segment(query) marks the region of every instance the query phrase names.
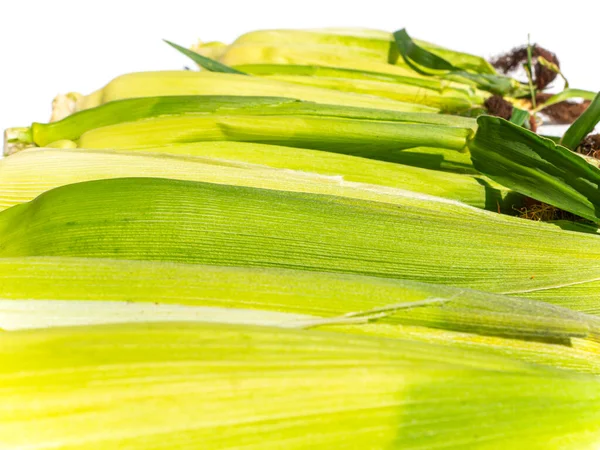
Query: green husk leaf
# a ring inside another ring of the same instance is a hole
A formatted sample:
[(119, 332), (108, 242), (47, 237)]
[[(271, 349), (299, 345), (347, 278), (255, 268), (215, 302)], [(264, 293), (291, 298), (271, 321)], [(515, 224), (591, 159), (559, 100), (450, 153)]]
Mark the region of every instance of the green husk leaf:
[(530, 116), (529, 112), (525, 110), (515, 107), (513, 107), (513, 112), (510, 119), (510, 122), (518, 126), (523, 126), (528, 120)]
[(600, 221), (600, 170), (576, 154), (550, 140), (501, 119), (488, 116), (483, 116), (478, 119), (478, 131), (469, 146), (475, 168), (495, 181), (520, 193), (595, 222)]
[(38, 146), (45, 146), (59, 140), (76, 140), (85, 132), (100, 127), (155, 117), (180, 114), (204, 114), (224, 110), (231, 114), (235, 114), (238, 110), (250, 110), (276, 107), (281, 104), (298, 102), (297, 100), (280, 97), (226, 96), (208, 96), (168, 96), (135, 98), (112, 101), (97, 107), (83, 110), (68, 116), (62, 120), (48, 123), (32, 123), (31, 130), (32, 140)]
[(148, 176), (302, 192), (322, 193), (394, 203), (402, 201), (406, 190), (460, 201), (480, 208), (510, 210), (518, 198), (484, 177), (456, 174), (358, 158), (340, 154), (258, 144), (225, 142), (212, 142), (146, 149), (135, 152), (81, 149), (31, 149), (0, 161), (0, 210), (30, 200), (50, 189), (72, 183), (102, 179), (142, 176)]
[(508, 95), (517, 96), (522, 95), (522, 90), (515, 81), (507, 77), (494, 74), (484, 73), (473, 73), (462, 70), (439, 56), (421, 47), (414, 42), (404, 28), (394, 33), (394, 37), (398, 51), (408, 65), (418, 73), (425, 75), (451, 75), (457, 78), (472, 81), (481, 89), (504, 96)]
[(188, 57), (197, 64), (201, 67), (212, 72), (233, 73), (233, 74), (246, 75), (245, 73), (233, 68), (213, 59), (207, 57), (169, 41), (164, 39), (164, 42), (177, 50), (181, 53)]
[[(452, 50), (427, 42), (421, 40), (413, 39), (414, 43), (426, 50), (444, 59), (454, 66), (464, 70), (476, 73), (497, 75), (497, 73), (493, 66), (484, 58), (482, 57)], [(394, 40), (392, 35), (391, 40)]]
[(586, 136), (593, 131), (596, 126), (600, 121), (600, 93), (598, 93), (587, 109), (580, 116), (568, 129), (565, 133), (561, 141), (562, 145), (572, 150), (575, 150)]
[[(457, 202), (405, 191), (395, 191), (394, 203), (205, 183), (145, 178), (129, 178), (73, 184), (48, 191), (31, 202), (13, 207), (0, 213), (0, 256), (68, 256), (167, 261), (205, 264), (287, 268), (378, 276), (468, 287), (497, 292), (532, 291), (593, 282), (600, 279), (600, 267), (589, 263), (600, 258), (600, 235), (561, 230), (559, 225), (539, 223), (479, 210)], [(588, 302), (600, 300), (599, 291), (590, 290)], [(373, 197), (384, 197), (386, 192), (373, 187)]]
[[(229, 60), (242, 59), (258, 61), (272, 60), (289, 63), (305, 64), (310, 60), (312, 65), (317, 61), (326, 62), (330, 65), (351, 64), (377, 65), (379, 70), (386, 71), (402, 69), (409, 71), (403, 59), (397, 59), (393, 34), (385, 31), (357, 29), (328, 29), (313, 30), (259, 30), (241, 36), (230, 46), (220, 53), (220, 57)], [(444, 58), (463, 70), (479, 73), (496, 74), (494, 68), (482, 57), (452, 50), (419, 40), (415, 40), (416, 44), (434, 54)], [(196, 50), (203, 53), (213, 54), (214, 43), (195, 45)]]
[[(247, 33), (239, 37), (230, 47), (242, 47), (249, 44), (279, 45), (289, 48), (294, 48), (299, 46), (310, 47), (316, 50), (335, 52), (351, 52), (355, 59), (369, 58), (373, 60), (386, 61), (394, 64), (403, 65), (403, 60), (395, 61), (392, 52), (394, 41), (393, 35), (387, 31), (356, 29), (334, 29), (328, 28), (313, 30), (261, 30)], [(415, 40), (418, 45), (435, 54), (442, 56), (458, 67), (478, 73), (496, 73), (493, 67), (482, 57), (455, 51), (425, 41)], [(208, 43), (197, 46), (201, 50), (209, 49), (216, 44)]]
[(389, 161), (400, 164), (418, 167), (433, 170), (462, 174), (481, 175), (473, 166), (468, 152), (458, 152), (453, 150), (431, 147), (424, 147), (420, 146), (393, 153), (389, 155)]
[(399, 51), (405, 62), (412, 68), (419, 73), (426, 75), (439, 74), (439, 72), (448, 72), (456, 70), (454, 66), (439, 56), (426, 50), (415, 44), (404, 28), (394, 33), (394, 37)]
[(532, 51), (532, 47), (530, 41), (530, 36), (528, 33), (528, 41), (526, 50), (527, 52), (527, 59), (525, 65), (524, 63), (524, 68), (527, 75), (529, 89), (529, 93), (532, 105), (535, 110), (536, 106), (536, 92), (533, 81), (533, 66), (532, 59), (533, 61)]
[(215, 114), (211, 115), (187, 115), (159, 117), (107, 126), (88, 131), (78, 139), (79, 148), (103, 148), (130, 149), (206, 141), (227, 141), (250, 142), (336, 152), (368, 158), (389, 160), (396, 151), (421, 146), (443, 148), (465, 152), (468, 138), (474, 133), (471, 129), (440, 125), (405, 123), (317, 116), (272, 115), (268, 116)]
[(428, 344), (362, 338), (315, 332), (303, 332), (262, 327), (159, 323), (63, 328), (2, 334), (0, 350), (0, 374), (2, 378), (3, 406), (0, 410), (0, 430), (7, 447), (49, 449), (59, 445), (67, 450), (112, 448), (145, 449), (151, 446), (157, 449), (201, 447), (205, 449), (281, 449), (379, 448), (496, 447), (580, 450), (593, 449), (598, 440), (600, 424), (600, 383), (593, 377), (546, 369), (479, 352), (453, 349)]
[(569, 88), (564, 90), (561, 92), (552, 96), (542, 104), (537, 106), (533, 112), (535, 113), (539, 112), (545, 108), (560, 102), (574, 98), (580, 98), (586, 100), (592, 100), (596, 97), (597, 93), (595, 92), (577, 89), (573, 89)]
[(124, 74), (114, 79), (101, 89), (89, 95), (69, 94), (76, 99), (71, 101), (69, 113), (61, 115), (61, 119), (73, 112), (98, 106), (112, 101), (130, 98), (183, 95), (206, 95), (223, 96), (227, 95), (284, 97), (333, 105), (375, 108), (396, 111), (425, 112), (439, 112), (435, 108), (424, 105), (406, 103), (380, 97), (342, 92), (310, 86), (305, 86), (257, 77), (226, 73), (217, 73), (206, 71), (159, 71)]
[(327, 66), (311, 65), (289, 64), (246, 64), (237, 67), (248, 73), (259, 76), (272, 75), (297, 75), (313, 77), (331, 77), (336, 78), (381, 81), (422, 87), (441, 91), (446, 88), (460, 89), (466, 93), (474, 93), (474, 89), (467, 86), (442, 80), (430, 78), (404, 76), (385, 73), (354, 69)]
[(86, 132), (106, 126), (153, 118), (161, 118), (166, 116), (195, 115), (205, 117), (212, 113), (224, 115), (249, 115), (266, 116), (270, 115), (332, 117), (378, 121), (386, 121), (433, 124), (476, 129), (476, 123), (474, 119), (439, 114), (400, 112), (378, 109), (322, 104), (281, 97), (229, 96), (168, 96), (137, 98), (118, 100), (93, 108), (77, 112), (57, 122), (32, 124), (31, 129), (19, 128), (20, 132), (15, 134), (14, 142), (34, 143), (39, 146), (45, 146), (59, 140), (77, 140)]
[(168, 262), (54, 257), (0, 258), (0, 325), (8, 330), (73, 325), (131, 322), (177, 321), (259, 325), (301, 329), (318, 328), (340, 333), (359, 334), (418, 342), (435, 343), (453, 348), (481, 349), (490, 354), (503, 355), (529, 362), (580, 372), (600, 374), (599, 319), (547, 304), (452, 287), (385, 278), (293, 270), (177, 264)]
[[(600, 341), (600, 319), (546, 303), (485, 293), (468, 289), (385, 278), (283, 269), (192, 265), (165, 262), (53, 257), (0, 258), (0, 324), (7, 329), (26, 327), (98, 323), (117, 321), (151, 321), (155, 320), (216, 321), (224, 323), (244, 323), (298, 328), (321, 325), (336, 331), (335, 324), (344, 332), (354, 332), (348, 325), (373, 323), (399, 326), (396, 337), (410, 339), (418, 326), (459, 332), (518, 339), (531, 339), (543, 342), (567, 344), (574, 338)], [(377, 334), (376, 328), (371, 327), (362, 332)], [(106, 301), (105, 312), (99, 306)], [(88, 311), (84, 305), (91, 301)]]
[[(390, 41), (384, 43), (385, 47), (376, 51), (360, 49), (354, 46), (299, 44), (288, 44), (275, 42), (269, 43), (256, 43), (234, 44), (229, 46), (218, 60), (232, 67), (240, 68), (247, 65), (264, 64), (287, 64), (305, 66), (310, 65), (379, 73), (416, 78), (424, 78), (424, 76), (414, 71), (401, 59), (396, 58), (391, 61)], [(200, 46), (193, 49), (198, 52), (204, 54), (205, 50)], [(471, 86), (463, 81), (456, 81), (465, 86)]]
[(484, 100), (483, 96), (468, 94), (462, 89), (446, 88), (442, 91), (438, 89), (428, 88), (421, 86), (376, 80), (351, 79), (334, 77), (295, 75), (268, 75), (263, 78), (317, 87), (388, 98), (404, 102), (423, 104), (437, 108), (444, 112), (459, 113), (482, 104)]

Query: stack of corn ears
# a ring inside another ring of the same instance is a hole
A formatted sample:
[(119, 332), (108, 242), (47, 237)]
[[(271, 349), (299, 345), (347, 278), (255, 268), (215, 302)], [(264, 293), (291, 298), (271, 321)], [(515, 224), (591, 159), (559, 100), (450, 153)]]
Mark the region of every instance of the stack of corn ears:
[[(570, 150), (594, 126), (600, 99), (570, 128), (561, 145), (525, 129), (523, 118), (509, 122), (481, 114), (486, 98), (497, 93), (514, 102), (527, 89), (515, 80), (498, 75), (484, 59), (411, 39), (404, 30), (391, 34), (373, 30), (264, 30), (243, 35), (232, 44), (200, 43), (191, 51), (172, 44), (200, 64), (204, 70), (127, 74), (89, 95), (70, 93), (54, 100), (53, 122), (5, 130), (5, 158), (0, 161), (0, 337), (0, 449), (449, 449), (598, 449), (600, 442), (600, 240), (596, 225), (600, 219), (600, 168)], [(533, 197), (586, 220), (542, 222), (514, 217), (514, 210), (530, 203)]]

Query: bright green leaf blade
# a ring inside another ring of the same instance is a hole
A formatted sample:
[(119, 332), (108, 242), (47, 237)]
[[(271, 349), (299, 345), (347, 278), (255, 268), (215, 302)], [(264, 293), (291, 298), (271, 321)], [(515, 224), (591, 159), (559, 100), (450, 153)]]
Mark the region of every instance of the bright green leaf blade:
[[(492, 213), (451, 201), (409, 192), (398, 193), (395, 204), (367, 201), (348, 198), (173, 180), (135, 178), (88, 182), (61, 187), (45, 193), (32, 202), (0, 212), (0, 256), (80, 256), (173, 261), (205, 264), (273, 267), (381, 276), (469, 287), (498, 292), (541, 289), (562, 284), (589, 282), (600, 278), (600, 267), (592, 262), (600, 259), (600, 235), (563, 231), (556, 225), (539, 223)], [(599, 291), (590, 291), (590, 299), (600, 299)]]
[(455, 67), (465, 70), (477, 73), (485, 73), (495, 75), (497, 73), (493, 66), (484, 58), (480, 56), (465, 53), (452, 50), (427, 42), (415, 39), (414, 38), (414, 43), (426, 50), (446, 60)]
[(533, 73), (533, 65), (532, 60), (533, 62), (532, 51), (532, 46), (530, 42), (530, 36), (528, 33), (527, 45), (526, 49), (527, 55), (526, 63), (522, 65), (526, 73), (528, 82), (529, 90), (529, 96), (531, 100), (532, 105), (535, 109), (536, 105), (536, 90), (534, 86)]
[(0, 409), (0, 433), (7, 448), (60, 448), (69, 450), (118, 448), (139, 449), (181, 449), (199, 447), (206, 449), (270, 449), (391, 448), (415, 449), (442, 447), (467, 448), (472, 446), (582, 450), (595, 448), (600, 435), (600, 385), (597, 378), (547, 370), (479, 352), (458, 350), (427, 344), (265, 328), (182, 324), (127, 325), (82, 327), (7, 333), (0, 336), (0, 372), (3, 403)]
[(419, 73), (427, 75), (435, 75), (439, 76), (443, 75), (447, 78), (449, 75), (460, 80), (469, 80), (473, 82), (481, 89), (502, 95), (511, 95), (515, 96), (522, 95), (522, 90), (517, 82), (507, 77), (486, 73), (473, 73), (462, 70), (454, 66), (443, 58), (421, 47), (414, 42), (404, 28), (394, 33), (394, 38), (399, 52), (406, 62), (411, 68)]
[(83, 133), (100, 127), (161, 116), (179, 114), (202, 114), (213, 113), (223, 109), (232, 114), (242, 110), (250, 110), (264, 108), (273, 108), (280, 104), (297, 102), (296, 100), (282, 97), (224, 96), (162, 96), (158, 97), (147, 97), (118, 100), (107, 103), (97, 107), (77, 112), (59, 121), (47, 123), (33, 123), (31, 127), (32, 141), (38, 146), (45, 146), (58, 140), (77, 140)]
[(581, 98), (585, 100), (592, 100), (596, 97), (597, 93), (596, 92), (588, 91), (577, 89), (566, 89), (561, 92), (551, 97), (542, 104), (537, 107), (533, 112), (535, 113), (539, 112), (545, 108), (561, 102), (567, 100), (574, 98)]
[(413, 61), (427, 69), (434, 71), (454, 71), (455, 67), (444, 59), (426, 50), (415, 44), (404, 28), (400, 30), (395, 32), (394, 37), (400, 54), (409, 65), (415, 70), (421, 73), (428, 75), (432, 74), (432, 72), (425, 72), (418, 67), (413, 65)]
[(550, 140), (501, 119), (483, 115), (478, 120), (479, 127), (475, 137), (469, 145), (474, 166), (482, 173), (501, 184), (523, 194), (595, 222), (600, 221), (600, 170), (576, 154)]
[(589, 106), (573, 124), (569, 128), (565, 133), (561, 141), (562, 145), (572, 150), (575, 150), (586, 136), (593, 131), (600, 120), (600, 94), (599, 92)]
[(212, 72), (232, 73), (235, 74), (246, 75), (246, 74), (238, 70), (228, 66), (222, 63), (197, 53), (167, 40), (163, 40), (168, 44), (183, 54), (191, 59), (197, 64), (203, 68)]
[(519, 126), (523, 126), (529, 118), (530, 116), (529, 112), (525, 110), (515, 107), (513, 107), (513, 112), (509, 122), (513, 123)]

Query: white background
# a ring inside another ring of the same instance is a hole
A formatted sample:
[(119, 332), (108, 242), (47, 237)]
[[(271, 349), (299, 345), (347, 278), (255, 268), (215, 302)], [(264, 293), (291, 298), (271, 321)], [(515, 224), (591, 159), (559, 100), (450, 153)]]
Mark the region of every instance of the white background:
[(133, 71), (179, 69), (190, 62), (162, 42), (163, 37), (187, 47), (198, 39), (229, 42), (246, 31), (268, 28), (309, 28), (330, 26), (359, 26), (394, 31), (405, 26), (412, 36), (455, 49), (490, 56), (525, 43), (529, 32), (533, 41), (557, 53), (572, 86), (592, 90), (600, 90), (600, 63), (597, 55), (600, 30), (597, 24), (600, 8), (599, 0), (561, 2), (521, 1), (504, 0), (496, 2), (456, 0), (442, 1), (403, 0), (385, 1), (363, 0), (328, 1), (298, 0), (263, 1), (259, 0), (236, 1), (216, 0), (77, 1), (55, 0), (38, 1), (3, 0), (0, 10), (0, 128), (29, 125), (32, 121), (46, 121), (49, 117), (51, 100), (57, 94), (72, 91), (88, 93), (100, 87), (119, 74)]

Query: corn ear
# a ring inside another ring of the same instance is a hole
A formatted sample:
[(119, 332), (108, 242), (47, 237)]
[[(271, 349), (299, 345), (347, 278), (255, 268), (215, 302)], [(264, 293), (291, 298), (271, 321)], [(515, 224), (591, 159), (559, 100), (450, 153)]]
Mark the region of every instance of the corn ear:
[[(139, 148), (181, 143), (227, 140), (273, 144), (338, 152), (377, 159), (390, 159), (394, 151), (421, 146), (443, 148), (461, 151), (466, 150), (467, 141), (473, 133), (472, 129), (426, 123), (453, 122), (440, 115), (421, 115), (421, 120), (425, 123), (397, 122), (382, 120), (365, 120), (319, 115), (303, 115), (277, 114), (277, 110), (273, 111), (274, 115), (253, 114), (252, 108), (247, 113), (228, 114), (225, 109), (215, 114), (195, 114), (159, 115), (142, 120), (118, 123), (88, 130), (79, 136), (77, 143), (81, 148)], [(69, 135), (73, 124), (77, 135), (88, 126), (81, 126), (78, 117), (61, 128)], [(97, 110), (92, 113), (99, 116), (98, 122), (102, 122), (108, 111)], [(34, 126), (28, 139), (35, 142), (35, 129), (44, 127)], [(47, 142), (42, 129), (36, 133), (43, 135), (37, 142)], [(107, 122), (116, 122), (120, 118), (110, 117)], [(60, 128), (57, 123), (57, 127), (47, 126), (46, 130)], [(457, 119), (464, 123), (465, 119)]]
[[(462, 288), (397, 279), (285, 269), (217, 266), (150, 261), (55, 257), (24, 257), (18, 258), (0, 258), (0, 298), (3, 302), (3, 313), (9, 302), (17, 304), (26, 300), (37, 302), (57, 300), (68, 302), (95, 301), (144, 303), (153, 301), (160, 304), (276, 312), (282, 314), (278, 326), (300, 328), (313, 325), (305, 319), (339, 319), (337, 325), (351, 325), (359, 322), (393, 325), (411, 325), (492, 336), (553, 341), (568, 341), (573, 338), (586, 338), (600, 342), (600, 318), (542, 302), (493, 294)], [(335, 320), (325, 321), (319, 324), (334, 330)], [(14, 325), (5, 321), (2, 325)]]
[[(369, 30), (358, 28), (330, 28), (328, 29), (298, 30), (261, 30), (247, 33), (236, 39), (229, 49), (244, 45), (269, 44), (289, 47), (300, 46), (310, 46), (321, 49), (329, 49), (333, 52), (345, 51), (355, 59), (371, 59), (379, 62), (396, 64), (402, 67), (408, 67), (395, 50), (394, 39), (392, 33), (378, 30)], [(414, 40), (417, 44), (431, 52), (449, 61), (458, 68), (478, 73), (496, 74), (495, 70), (484, 58), (477, 56), (451, 50), (424, 41)], [(228, 53), (222, 53), (224, 48), (220, 47), (221, 58)], [(213, 44), (209, 44), (209, 50)]]
[[(5, 154), (17, 153), (0, 162), (0, 328), (0, 412), (0, 449), (306, 449), (432, 449), (439, 448), (591, 450), (600, 446), (600, 268), (600, 233), (589, 225), (529, 222), (483, 210), (507, 210), (519, 196), (475, 171), (470, 159), (470, 144), (477, 169), (485, 160), (473, 120), (436, 113), (478, 111), (489, 92), (525, 92), (515, 80), (500, 76), (483, 59), (410, 39), (404, 30), (391, 34), (374, 30), (326, 29), (255, 31), (231, 44), (208, 43), (198, 50), (233, 66), (210, 60), (203, 68), (234, 73), (150, 73), (125, 75), (89, 96), (73, 93), (56, 98), (52, 123), (9, 129), (5, 135)], [(253, 67), (258, 77), (232, 68)]]
[[(87, 131), (129, 121), (184, 114), (207, 118), (209, 113), (218, 113), (223, 115), (294, 116), (309, 116), (313, 118), (339, 118), (375, 121), (432, 124), (475, 130), (477, 121), (468, 118), (439, 114), (399, 112), (365, 108), (357, 108), (333, 105), (325, 105), (282, 98), (262, 97), (217, 96), (177, 96), (173, 97), (155, 97), (120, 100), (87, 110), (81, 111), (59, 121), (46, 124), (34, 123), (30, 128), (12, 128), (7, 130), (7, 138), (5, 142), (5, 154), (10, 154), (32, 146), (46, 146), (56, 148), (70, 148), (77, 147), (76, 141)], [(461, 154), (441, 148), (427, 148), (420, 145), (401, 152), (379, 153), (378, 158), (430, 169), (476, 174), (468, 154)], [(170, 146), (168, 152), (185, 152), (185, 146), (181, 147)], [(356, 126), (362, 122), (350, 122)], [(210, 149), (212, 145), (206, 144)]]
[[(467, 287), (502, 293), (557, 291), (573, 285), (589, 286), (588, 297), (582, 304), (564, 295), (562, 305), (585, 312), (596, 312), (594, 305), (600, 298), (594, 285), (600, 277), (600, 270), (594, 262), (600, 258), (600, 235), (561, 230), (557, 225), (534, 222), (496, 214), (448, 200), (405, 191), (397, 193), (395, 204), (338, 197), (162, 179), (132, 178), (86, 182), (62, 187), (46, 192), (30, 203), (15, 206), (0, 213), (0, 256), (72, 256), (146, 260), (165, 260), (192, 263), (289, 268), (380, 276)], [(374, 195), (383, 195), (374, 188)]]
[[(179, 148), (155, 148), (152, 153), (80, 149), (30, 149), (0, 161), (0, 210), (31, 200), (47, 190), (76, 182), (137, 176), (156, 177), (302, 192), (322, 193), (394, 203), (402, 201), (402, 196), (395, 199), (395, 188), (452, 199), (483, 208), (510, 210), (512, 205), (519, 202), (518, 197), (482, 178), (362, 159), (333, 153), (264, 145), (226, 142), (213, 142), (196, 145), (183, 145)], [(174, 151), (191, 153), (198, 156), (161, 154)], [(376, 191), (383, 187), (390, 188), (379, 196)]]
[(534, 363), (582, 372), (600, 374), (599, 318), (547, 304), (451, 287), (375, 277), (290, 270), (177, 264), (162, 262), (49, 257), (41, 258), (0, 258), (0, 326), (8, 330), (56, 326), (130, 322), (175, 321), (263, 325), (302, 329), (317, 328), (343, 333), (360, 334), (419, 342), (427, 342), (456, 348), (477, 349)]
[(401, 112), (377, 109), (321, 104), (277, 97), (227, 96), (160, 96), (128, 99), (115, 101), (90, 109), (75, 113), (61, 120), (45, 124), (34, 122), (30, 128), (8, 128), (7, 143), (34, 144), (38, 146), (45, 146), (60, 140), (77, 140), (87, 131), (106, 126), (145, 119), (195, 114), (205, 117), (211, 113), (226, 115), (246, 115), (269, 116), (274, 115), (356, 119), (375, 121), (433, 124), (476, 129), (476, 121), (469, 118), (440, 114)]
[[(414, 104), (409, 104), (379, 97), (333, 91), (332, 90), (294, 84), (241, 75), (208, 72), (176, 71), (164, 71), (162, 72), (144, 72), (121, 75), (113, 80), (103, 88), (87, 96), (73, 93), (67, 95), (69, 99), (68, 105), (61, 107), (67, 114), (101, 105), (107, 102), (129, 98), (183, 95), (232, 95), (285, 97), (328, 104), (385, 109), (398, 111), (427, 112), (437, 112), (435, 108)], [(64, 118), (55, 113), (54, 120)]]
[[(407, 449), (434, 448), (439, 446), (493, 448), (593, 449), (599, 440), (600, 412), (595, 406), (600, 399), (600, 384), (596, 378), (545, 369), (478, 352), (450, 349), (426, 344), (254, 327), (157, 323), (146, 325), (122, 325), (64, 328), (8, 333), (0, 336), (0, 374), (3, 379), (0, 431), (7, 448), (66, 448), (70, 449), (131, 448), (173, 448), (234, 449), (242, 444), (248, 449), (403, 448)], [(485, 417), (486, 421), (474, 421), (472, 417)]]
[(458, 113), (474, 108), (483, 104), (484, 99), (480, 97), (466, 96), (463, 90), (447, 88), (442, 93), (438, 90), (425, 88), (420, 86), (379, 81), (336, 78), (332, 77), (320, 77), (296, 75), (267, 75), (262, 78), (273, 80), (283, 81), (298, 84), (361, 94), (366, 94), (411, 103), (428, 105), (449, 113)]
[(185, 143), (209, 141), (232, 141), (262, 143), (335, 152), (375, 159), (393, 160), (393, 152), (420, 146), (442, 148), (465, 152), (468, 140), (472, 134), (471, 129), (433, 125), (320, 117), (288, 116), (216, 115), (192, 115), (167, 116), (107, 126), (85, 132), (77, 141), (79, 148), (102, 148), (131, 149)]

